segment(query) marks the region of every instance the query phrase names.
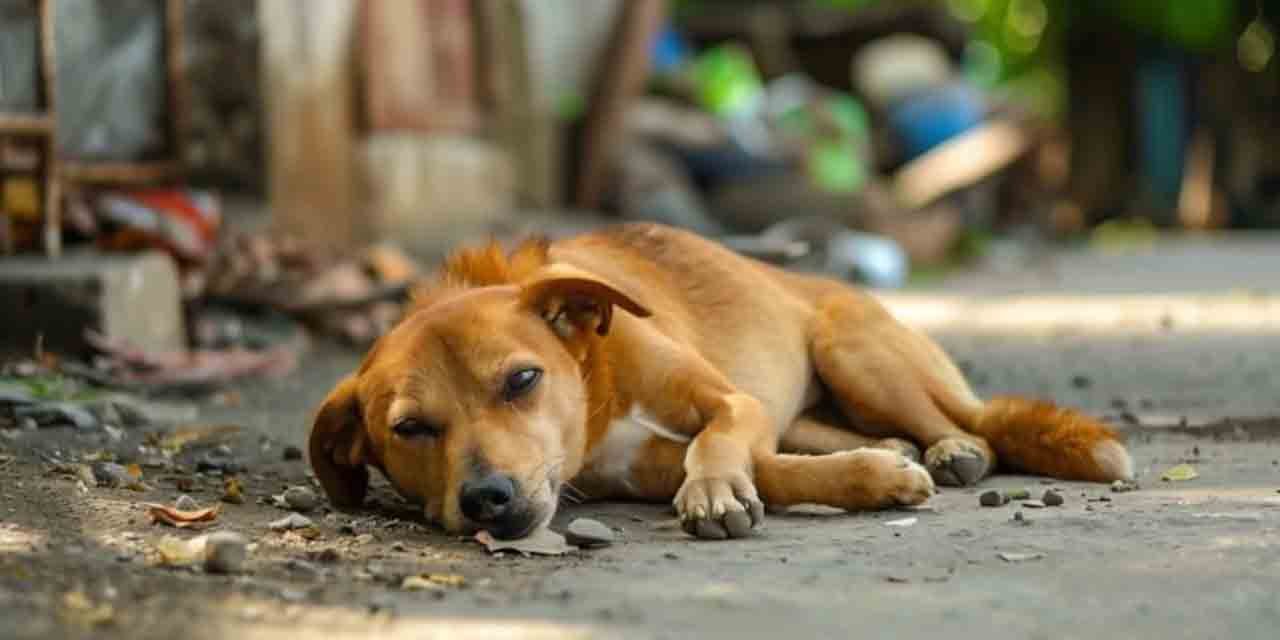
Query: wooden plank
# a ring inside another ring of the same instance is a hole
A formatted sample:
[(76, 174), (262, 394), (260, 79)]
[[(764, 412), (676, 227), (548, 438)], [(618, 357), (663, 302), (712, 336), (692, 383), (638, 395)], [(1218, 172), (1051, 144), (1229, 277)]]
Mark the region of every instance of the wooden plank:
[[(62, 248), (61, 235), (61, 192), (56, 127), (51, 127), (46, 139), (42, 163), (44, 205), (43, 218), (43, 243), (46, 254), (52, 258), (60, 257)], [(39, 0), (40, 48), (40, 74), (43, 91), (43, 106), (48, 114), (57, 114), (56, 92), (55, 18), (55, 8), (52, 0)]]
[(395, 2), (366, 2), (361, 5), (361, 61), (365, 82), (363, 91), (367, 126), (374, 131), (424, 131), (460, 133), (476, 127), (474, 42), (469, 0), (406, 0)]
[(529, 59), (528, 37), (521, 0), (479, 0), (474, 6), (478, 37), (477, 50), (479, 77), (478, 95), (482, 105), (490, 114), (490, 127), (495, 139), (508, 150), (516, 168), (519, 204), (536, 209), (549, 209), (561, 205), (562, 162), (555, 114), (535, 103)]
[(630, 0), (625, 3), (616, 23), (607, 52), (597, 70), (583, 137), (575, 197), (577, 206), (587, 209), (597, 209), (603, 200), (609, 168), (612, 164), (612, 154), (617, 147), (623, 133), (625, 112), (633, 99), (643, 91), (650, 69), (650, 46), (666, 15), (666, 0)]
[(50, 135), (54, 127), (53, 117), (43, 114), (0, 114), (0, 134), (13, 135), (45, 136)]
[(184, 175), (184, 165), (177, 160), (164, 162), (144, 163), (102, 162), (81, 162), (61, 161), (59, 169), (61, 179), (73, 182), (107, 184), (116, 183), (133, 184), (163, 182), (179, 179)]
[(357, 210), (355, 175), (354, 84), (352, 70), (357, 4), (352, 0), (274, 0), (258, 3), (262, 42), (262, 88), (266, 106), (268, 139), (267, 152), (269, 200), (275, 228), (309, 241), (348, 247), (360, 244), (369, 233)]

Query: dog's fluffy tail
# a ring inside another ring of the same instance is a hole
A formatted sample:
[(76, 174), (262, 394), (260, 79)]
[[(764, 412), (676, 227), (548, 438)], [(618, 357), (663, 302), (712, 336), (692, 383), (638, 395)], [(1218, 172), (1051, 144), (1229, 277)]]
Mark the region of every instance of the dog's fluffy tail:
[(1134, 473), (1133, 462), (1116, 431), (1102, 422), (1077, 411), (1058, 407), (1050, 403), (1014, 397), (998, 397), (979, 406), (971, 406), (959, 417), (965, 430), (984, 438), (991, 445), (1002, 465), (1016, 470), (1068, 480), (1106, 482), (1131, 479)]

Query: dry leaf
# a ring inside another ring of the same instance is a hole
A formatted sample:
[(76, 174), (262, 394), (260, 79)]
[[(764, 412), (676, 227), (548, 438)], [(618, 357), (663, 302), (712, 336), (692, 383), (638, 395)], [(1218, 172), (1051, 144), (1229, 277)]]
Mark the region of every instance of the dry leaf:
[(512, 540), (500, 540), (493, 537), (488, 531), (482, 530), (475, 535), (475, 540), (485, 546), (490, 553), (509, 550), (518, 552), (524, 555), (543, 555), (556, 556), (577, 550), (568, 544), (562, 535), (544, 527), (532, 533), (528, 537)]
[(1169, 469), (1164, 472), (1160, 478), (1164, 481), (1182, 481), (1191, 480), (1197, 478), (1199, 474), (1194, 467), (1188, 464), (1180, 464)]
[(190, 511), (182, 511), (170, 506), (149, 503), (145, 505), (148, 509), (148, 513), (154, 522), (161, 522), (179, 528), (185, 528), (198, 529), (210, 526), (215, 522), (220, 511), (220, 504), (212, 507)]
[(141, 480), (143, 476), (143, 472), (141, 466), (136, 463), (126, 465), (125, 469), (127, 474), (135, 480)]
[(159, 441), (159, 447), (169, 452), (174, 453), (194, 444), (207, 444), (228, 438), (239, 432), (241, 428), (237, 425), (223, 424), (221, 425), (189, 425), (178, 427)]
[(225, 479), (224, 486), (224, 492), (221, 499), (224, 502), (235, 504), (242, 504), (244, 501), (241, 484), (236, 476)]

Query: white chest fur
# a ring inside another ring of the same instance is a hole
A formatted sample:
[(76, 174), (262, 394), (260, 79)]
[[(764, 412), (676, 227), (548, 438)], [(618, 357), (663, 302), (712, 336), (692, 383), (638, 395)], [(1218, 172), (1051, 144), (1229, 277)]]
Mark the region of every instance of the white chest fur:
[(637, 407), (625, 416), (614, 421), (603, 439), (592, 452), (587, 462), (587, 470), (596, 480), (608, 483), (622, 489), (628, 489), (630, 473), (635, 462), (642, 453), (645, 444), (652, 438), (661, 438), (683, 443), (689, 442), (690, 438), (666, 428), (642, 408)]

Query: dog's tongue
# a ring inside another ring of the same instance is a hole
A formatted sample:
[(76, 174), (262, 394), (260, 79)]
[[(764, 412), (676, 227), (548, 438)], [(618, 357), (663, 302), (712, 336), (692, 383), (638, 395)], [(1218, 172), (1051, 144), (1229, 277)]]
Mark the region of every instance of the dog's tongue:
[(567, 544), (564, 537), (546, 527), (541, 527), (523, 538), (511, 540), (496, 539), (488, 530), (482, 530), (475, 534), (474, 539), (485, 547), (488, 552), (495, 553), (502, 551), (515, 551), (525, 555), (540, 555), (555, 556), (562, 555), (576, 549)]

